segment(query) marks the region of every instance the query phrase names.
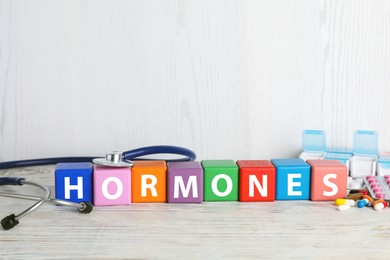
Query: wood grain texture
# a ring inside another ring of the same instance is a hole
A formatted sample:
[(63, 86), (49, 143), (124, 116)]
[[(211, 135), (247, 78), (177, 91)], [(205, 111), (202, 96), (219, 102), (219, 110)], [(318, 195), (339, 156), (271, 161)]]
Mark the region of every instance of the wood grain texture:
[(196, 151), (199, 159), (265, 159), (296, 156), (301, 149), (301, 129), (322, 129), (328, 132), (328, 146), (351, 146), (354, 129), (376, 129), (380, 135), (380, 150), (390, 150), (389, 92), (390, 74), (390, 3), (385, 1), (198, 1), (17, 1), (1, 0), (0, 8), (0, 160), (5, 160), (68, 155), (101, 155), (113, 150), (122, 150), (156, 144), (169, 144), (185, 146)]
[[(221, 202), (194, 204), (167, 204), (163, 203), (133, 204), (128, 206), (98, 207), (89, 215), (83, 215), (72, 209), (54, 206), (46, 204), (21, 220), (19, 225), (8, 231), (0, 230), (0, 258), (41, 259), (119, 258), (134, 259), (237, 259), (291, 258), (300, 259), (304, 258), (339, 259), (343, 258), (364, 259), (387, 259), (390, 228), (388, 221), (389, 209), (377, 212), (369, 208), (353, 208), (348, 211), (337, 211), (332, 202), (287, 201), (257, 203)], [(27, 179), (41, 182), (52, 187), (54, 167), (35, 167), (35, 168), (1, 171), (3, 176), (21, 176)], [(0, 197), (0, 216), (6, 216), (12, 213), (19, 213), (32, 202)], [(2, 191), (6, 190), (24, 193), (37, 194), (35, 190), (24, 187), (16, 187), (6, 188), (2, 187)], [(364, 250), (357, 247), (364, 243)]]
[[(390, 1), (384, 1), (204, 1), (22, 1), (1, 0), (0, 8), (0, 161), (62, 155), (101, 155), (113, 150), (122, 150), (156, 144), (169, 144), (186, 146), (196, 151), (199, 159), (265, 159), (296, 156), (300, 149), (301, 130), (306, 128), (327, 130), (329, 146), (351, 146), (354, 129), (372, 129), (380, 132), (380, 150), (390, 150), (389, 90), (390, 78)], [(81, 215), (69, 209), (47, 205), (23, 219), (18, 227), (9, 231), (0, 231), (0, 258), (40, 259), (67, 258), (181, 258), (190, 259), (253, 258), (328, 258), (387, 259), (390, 229), (388, 222), (388, 210), (377, 212), (367, 209), (338, 212), (330, 202), (318, 203), (307, 201), (281, 202), (271, 203), (205, 203), (198, 205), (138, 204), (121, 207), (97, 207), (91, 215)], [(1, 171), (0, 176), (28, 176), (54, 187), (53, 168), (37, 167), (28, 169)], [(0, 217), (23, 210), (31, 202), (0, 198)]]

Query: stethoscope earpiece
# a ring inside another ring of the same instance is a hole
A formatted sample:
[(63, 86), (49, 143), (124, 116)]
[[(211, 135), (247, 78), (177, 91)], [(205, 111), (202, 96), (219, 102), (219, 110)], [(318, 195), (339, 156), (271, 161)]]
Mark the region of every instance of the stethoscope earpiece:
[(12, 228), (18, 224), (19, 224), (19, 222), (16, 218), (15, 214), (12, 214), (6, 217), (1, 220), (1, 226), (2, 226), (4, 230), (8, 230)]

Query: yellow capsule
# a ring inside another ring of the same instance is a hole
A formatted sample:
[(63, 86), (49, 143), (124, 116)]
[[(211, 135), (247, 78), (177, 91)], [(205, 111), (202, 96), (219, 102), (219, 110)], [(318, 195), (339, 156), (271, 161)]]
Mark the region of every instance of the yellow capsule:
[(355, 201), (351, 199), (347, 199), (339, 198), (335, 200), (335, 204), (336, 206), (345, 205), (353, 206), (355, 205)]

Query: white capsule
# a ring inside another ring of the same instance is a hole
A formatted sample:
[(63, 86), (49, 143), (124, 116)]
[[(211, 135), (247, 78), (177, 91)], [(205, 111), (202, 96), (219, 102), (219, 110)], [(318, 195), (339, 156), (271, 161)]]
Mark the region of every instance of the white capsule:
[(337, 209), (341, 211), (345, 210), (350, 209), (351, 206), (348, 204), (342, 204), (344, 205), (340, 205), (336, 208), (339, 208)]
[(375, 203), (374, 209), (377, 211), (382, 210), (384, 208), (384, 204), (382, 203), (377, 203), (376, 205)]

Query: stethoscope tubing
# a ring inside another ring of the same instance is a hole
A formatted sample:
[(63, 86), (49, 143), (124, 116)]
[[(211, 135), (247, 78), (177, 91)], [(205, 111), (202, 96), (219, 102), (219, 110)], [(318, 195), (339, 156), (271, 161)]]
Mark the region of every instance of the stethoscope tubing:
[[(35, 186), (43, 190), (46, 193), (40, 197), (14, 193), (0, 192), (0, 196), (22, 199), (32, 200), (37, 201), (33, 205), (18, 214), (12, 214), (2, 219), (1, 222), (2, 227), (6, 230), (10, 229), (17, 225), (20, 219), (32, 212), (42, 205), (43, 203), (48, 202), (53, 204), (74, 207), (78, 208), (79, 212), (84, 213), (90, 213), (94, 206), (88, 202), (75, 203), (73, 202), (50, 198), (51, 192), (49, 188), (36, 182), (27, 181), (23, 178), (5, 177), (0, 177), (0, 186), (5, 185), (14, 185), (21, 186), (25, 184)], [(123, 152), (122, 154), (115, 152), (113, 155), (120, 161), (124, 161), (126, 165), (132, 165), (131, 161), (139, 159), (145, 160), (145, 158), (139, 158), (141, 157), (154, 154), (172, 154), (182, 156), (182, 158), (168, 159), (160, 159), (169, 162), (193, 161), (197, 158), (194, 152), (188, 149), (181, 147), (160, 145), (158, 146), (149, 146)], [(0, 169), (46, 165), (71, 162), (91, 162), (96, 161), (96, 157), (83, 157), (60, 157), (13, 161), (0, 163)], [(106, 165), (111, 167), (111, 161)], [(121, 163), (118, 163), (114, 166), (118, 167)], [(108, 163), (105, 160), (104, 163)]]
[(1, 225), (5, 230), (9, 230), (18, 224), (20, 219), (24, 217), (40, 207), (43, 203), (48, 202), (54, 204), (66, 206), (74, 207), (78, 208), (79, 212), (84, 213), (90, 213), (93, 208), (92, 204), (88, 202), (74, 203), (73, 202), (50, 198), (51, 192), (49, 188), (45, 186), (35, 182), (27, 181), (23, 178), (5, 177), (0, 177), (0, 186), (7, 185), (12, 185), (16, 186), (29, 185), (37, 187), (44, 191), (46, 193), (40, 197), (32, 196), (28, 195), (20, 194), (4, 192), (0, 192), (0, 196), (15, 198), (33, 200), (38, 201), (20, 213), (18, 214), (12, 214), (6, 217), (1, 220)]
[[(182, 147), (174, 146), (160, 145), (155, 146), (151, 146), (143, 147), (123, 152), (123, 159), (128, 161), (144, 159), (139, 157), (155, 154), (173, 154), (183, 156), (182, 158), (170, 159), (161, 159), (167, 162), (171, 162), (192, 161), (196, 159), (196, 156), (194, 152), (188, 149)], [(99, 156), (89, 157), (82, 156), (80, 157), (61, 157), (45, 158), (35, 159), (21, 160), (5, 162), (0, 162), (0, 169), (5, 169), (22, 167), (26, 167), (46, 165), (61, 163), (74, 162), (91, 162)]]
[(45, 158), (35, 159), (21, 160), (5, 162), (1, 162), (0, 165), (0, 169), (6, 169), (24, 167), (38, 166), (55, 164), (59, 163), (78, 162), (92, 162), (92, 160), (97, 157), (54, 157), (52, 158)]
[[(47, 199), (45, 199), (45, 203), (47, 202), (51, 204), (63, 206), (65, 206), (77, 208), (79, 209), (83, 207), (81, 204), (63, 200), (51, 198), (50, 197)], [(0, 196), (6, 197), (19, 199), (23, 199), (35, 201), (38, 201), (42, 199), (42, 197), (40, 197), (29, 195), (12, 193), (0, 192)]]
[(24, 180), (21, 180), (21, 184), (24, 185), (28, 185), (35, 186), (41, 189), (45, 192), (45, 195), (38, 199), (38, 202), (28, 208), (22, 212), (16, 215), (15, 214), (15, 219), (18, 220), (22, 218), (35, 210), (39, 207), (47, 200), (50, 198), (51, 192), (49, 188), (45, 186), (38, 183)]
[[(37, 202), (20, 213), (18, 214), (12, 214), (6, 217), (1, 220), (1, 224), (4, 229), (7, 230), (12, 228), (18, 224), (20, 219), (24, 217), (38, 208), (47, 200), (51, 197), (50, 196), (51, 192), (49, 188), (45, 186), (35, 182), (27, 181), (26, 180), (22, 178), (3, 177), (1, 178), (0, 179), (0, 185), (18, 185), (16, 186), (28, 185), (35, 186), (43, 190), (46, 193), (41, 197), (37, 197)], [(8, 196), (13, 194), (9, 194), (6, 193), (4, 194)]]
[(196, 156), (194, 152), (188, 149), (182, 147), (174, 146), (160, 145), (158, 146), (151, 146), (143, 147), (124, 152), (122, 153), (125, 160), (130, 160), (128, 161), (136, 160), (143, 156), (155, 154), (171, 154), (180, 155), (184, 157), (182, 158), (170, 159), (162, 159), (168, 162), (169, 162), (192, 161), (196, 159)]

